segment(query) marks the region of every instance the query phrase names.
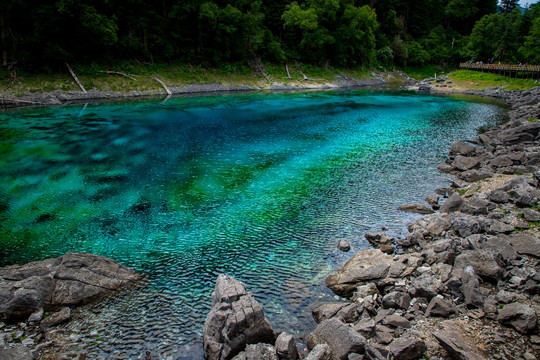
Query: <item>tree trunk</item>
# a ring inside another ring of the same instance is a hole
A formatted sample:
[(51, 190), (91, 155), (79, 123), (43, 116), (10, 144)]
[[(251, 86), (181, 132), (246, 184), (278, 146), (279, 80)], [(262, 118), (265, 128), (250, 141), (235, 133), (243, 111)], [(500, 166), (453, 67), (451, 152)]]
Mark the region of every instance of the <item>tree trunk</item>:
[(87, 93), (83, 85), (78, 78), (67, 62), (65, 64), (68, 70), (73, 78), (80, 88), (83, 93)]

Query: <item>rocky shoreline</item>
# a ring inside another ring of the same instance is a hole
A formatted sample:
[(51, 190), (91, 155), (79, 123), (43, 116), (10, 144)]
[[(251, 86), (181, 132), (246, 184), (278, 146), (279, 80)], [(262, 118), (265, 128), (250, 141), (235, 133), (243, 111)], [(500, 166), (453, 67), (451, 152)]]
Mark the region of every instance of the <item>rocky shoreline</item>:
[(117, 292), (136, 285), (144, 279), (142, 275), (110, 259), (98, 255), (83, 253), (69, 253), (61, 257), (0, 268), (0, 360), (9, 359), (25, 360), (37, 358), (44, 359), (56, 359), (65, 358), (56, 350), (57, 344), (53, 340), (56, 326), (70, 321), (72, 309), (90, 302), (100, 300)]
[[(482, 134), (476, 139), (452, 143), (448, 161), (438, 168), (442, 171), (454, 174), (456, 178), (450, 187), (438, 189), (426, 199), (426, 204), (406, 204), (402, 210), (430, 214), (410, 224), (408, 237), (398, 239), (391, 238), (384, 233), (364, 234), (374, 248), (357, 252), (341, 269), (327, 276), (325, 284), (346, 301), (323, 304), (312, 312), (319, 325), (307, 338), (309, 351), (303, 359), (378, 360), (388, 359), (409, 360), (422, 358), (437, 359), (522, 359), (531, 360), (540, 358), (540, 338), (537, 325), (540, 306), (540, 87), (527, 91), (506, 91), (495, 89), (468, 93), (504, 100), (511, 108), (508, 122)], [(208, 359), (297, 359), (297, 349), (295, 340), (285, 332), (262, 341), (255, 330), (267, 327), (268, 322), (255, 303), (243, 284), (232, 279), (219, 277), (214, 294), (213, 308), (207, 319), (204, 334), (205, 353)], [(347, 244), (339, 243), (340, 250), (348, 251)], [(216, 297), (224, 297), (227, 301), (216, 301)]]

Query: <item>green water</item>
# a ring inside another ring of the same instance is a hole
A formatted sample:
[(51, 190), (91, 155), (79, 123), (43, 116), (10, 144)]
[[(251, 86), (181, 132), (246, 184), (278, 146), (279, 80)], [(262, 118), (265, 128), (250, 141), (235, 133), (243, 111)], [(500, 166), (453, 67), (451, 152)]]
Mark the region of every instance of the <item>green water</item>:
[(448, 184), (448, 178), (436, 170), (454, 140), (474, 137), (477, 127), (494, 123), (503, 110), (494, 105), (446, 98), (356, 91), (347, 93), (261, 94), (171, 99), (166, 102), (154, 101), (21, 110), (0, 113), (0, 265), (37, 260), (78, 250), (107, 256), (148, 275), (148, 286), (95, 305), (91, 316), (72, 322), (69, 327), (80, 329), (80, 346), (94, 357), (129, 358), (149, 350), (169, 358), (200, 358), (200, 333), (210, 305), (210, 295), (217, 274), (228, 273), (245, 282), (264, 307), (276, 329), (294, 329), (299, 337), (313, 326), (310, 311), (319, 299), (327, 302), (333, 295), (320, 283), (328, 271), (352, 255), (337, 252), (334, 239), (347, 238), (356, 250), (369, 247), (362, 234), (386, 227), (390, 234), (401, 236), (415, 216), (394, 210), (403, 203), (420, 201), (437, 187)]

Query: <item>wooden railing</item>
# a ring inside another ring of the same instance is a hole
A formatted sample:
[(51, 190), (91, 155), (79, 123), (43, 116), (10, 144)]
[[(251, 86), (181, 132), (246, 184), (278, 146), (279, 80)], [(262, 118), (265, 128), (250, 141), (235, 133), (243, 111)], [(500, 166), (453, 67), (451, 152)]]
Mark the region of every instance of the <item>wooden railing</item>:
[(480, 70), (497, 71), (522, 72), (540, 72), (540, 65), (525, 65), (503, 64), (487, 64), (465, 63), (460, 63), (460, 68)]

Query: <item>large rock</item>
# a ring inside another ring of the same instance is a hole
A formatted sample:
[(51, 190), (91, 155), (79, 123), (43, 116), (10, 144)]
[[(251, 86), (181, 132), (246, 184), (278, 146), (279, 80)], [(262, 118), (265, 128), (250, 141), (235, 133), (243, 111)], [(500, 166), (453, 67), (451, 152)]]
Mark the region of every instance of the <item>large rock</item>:
[(398, 210), (406, 212), (422, 214), (433, 214), (434, 212), (433, 210), (429, 208), (422, 204), (416, 203), (412, 203), (410, 204), (405, 204), (399, 207), (398, 206)]
[(502, 262), (499, 258), (491, 252), (484, 250), (466, 250), (456, 257), (454, 264), (453, 274), (460, 279), (465, 268), (465, 267), (469, 265), (473, 267), (477, 275), (494, 279), (501, 279), (504, 274), (504, 270)]
[(55, 307), (83, 304), (100, 297), (108, 295), (121, 288), (133, 284), (143, 277), (134, 271), (121, 265), (115, 261), (101, 256), (83, 253), (69, 253), (61, 257), (19, 265), (11, 265), (0, 269), (0, 320), (11, 321), (24, 319), (42, 307), (48, 309)]
[(479, 162), (477, 158), (473, 157), (467, 157), (459, 155), (457, 155), (452, 164), (455, 168), (461, 171), (465, 171), (470, 170), (479, 166)]
[(275, 346), (278, 357), (282, 360), (296, 360), (298, 356), (298, 352), (296, 342), (293, 336), (285, 332), (283, 332), (277, 337)]
[(461, 280), (462, 284), (461, 288), (464, 296), (465, 304), (466, 306), (482, 307), (484, 303), (485, 299), (480, 290), (479, 280), (477, 276), (473, 267), (468, 264), (463, 271)]
[(449, 213), (454, 212), (461, 211), (467, 206), (466, 201), (465, 199), (461, 197), (458, 193), (454, 193), (453, 195), (444, 202), (440, 208), (440, 212), (443, 213)]
[(452, 142), (450, 152), (451, 154), (462, 155), (467, 155), (471, 154), (475, 152), (475, 147), (467, 143), (460, 141), (454, 141), (456, 142)]
[(535, 310), (531, 307), (527, 305), (519, 303), (513, 303), (505, 305), (502, 309), (499, 309), (497, 320), (502, 323), (513, 326), (518, 332), (525, 334), (530, 332), (536, 329), (537, 323), (537, 315)]
[(424, 342), (419, 340), (413, 339), (401, 338), (391, 343), (390, 347), (390, 351), (393, 355), (395, 360), (414, 360), (422, 357), (425, 352), (427, 348)]
[(370, 249), (357, 252), (351, 259), (346, 262), (342, 269), (335, 274), (331, 274), (325, 279), (325, 283), (332, 291), (341, 296), (351, 296), (357, 286), (369, 281), (380, 279), (386, 276), (393, 263), (392, 257), (385, 254), (378, 249)]
[(212, 294), (212, 308), (206, 320), (203, 331), (203, 345), (206, 359), (210, 360), (225, 359), (230, 359), (245, 349), (247, 344), (266, 343), (274, 343), (275, 336), (271, 326), (261, 306), (247, 290), (244, 284), (227, 275), (220, 274), (217, 279), (215, 288)]
[(416, 278), (410, 283), (408, 291), (412, 298), (421, 297), (425, 298), (430, 299), (434, 297), (443, 289), (443, 285), (441, 281), (428, 273), (425, 273), (420, 276)]
[(426, 310), (426, 317), (448, 317), (452, 314), (456, 312), (456, 310), (454, 306), (443, 299), (438, 297), (434, 297), (430, 302)]
[(232, 359), (234, 360), (278, 360), (278, 356), (276, 350), (272, 345), (268, 344), (258, 343), (260, 344), (255, 344), (247, 345), (245, 351), (241, 352)]
[(516, 233), (511, 235), (506, 238), (512, 246), (519, 254), (532, 255), (536, 257), (540, 257), (540, 240), (536, 237), (531, 235), (525, 234)]
[(480, 355), (476, 352), (466, 343), (464, 339), (458, 331), (452, 327), (447, 326), (444, 330), (434, 332), (433, 334), (439, 343), (449, 354), (451, 359), (460, 360), (485, 360), (485, 358)]
[(354, 330), (338, 320), (333, 318), (322, 322), (308, 337), (308, 347), (313, 348), (318, 344), (327, 344), (330, 348), (332, 354), (332, 358), (338, 360), (347, 360), (349, 354), (354, 353), (364, 353), (364, 347), (367, 343), (366, 339)]
[(331, 354), (330, 347), (326, 344), (318, 344), (312, 349), (306, 357), (305, 360), (331, 360)]

